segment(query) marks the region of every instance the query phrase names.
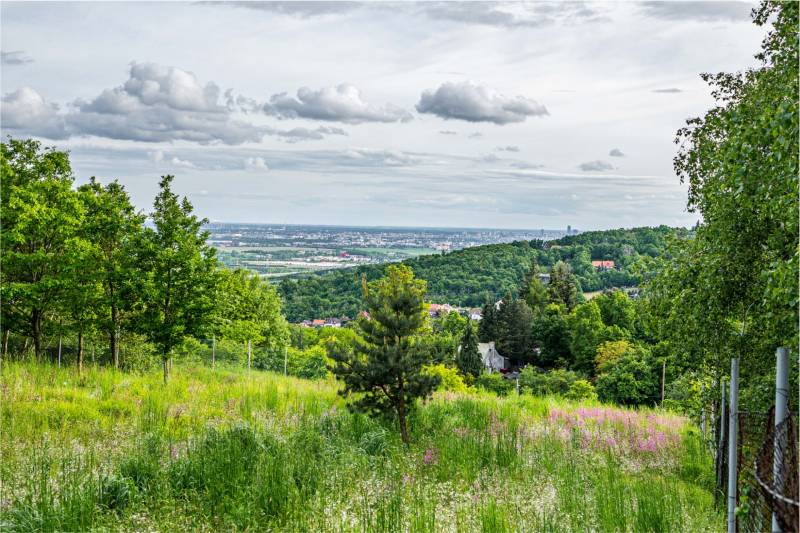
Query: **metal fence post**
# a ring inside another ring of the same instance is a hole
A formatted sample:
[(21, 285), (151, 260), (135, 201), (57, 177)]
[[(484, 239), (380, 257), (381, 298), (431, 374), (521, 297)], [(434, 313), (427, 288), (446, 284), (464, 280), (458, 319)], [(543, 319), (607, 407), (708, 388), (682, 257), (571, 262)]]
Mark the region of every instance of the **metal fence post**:
[(251, 340), (248, 340), (247, 344), (248, 366), (248, 372), (250, 371), (251, 365)]
[[(782, 495), (784, 486), (783, 457), (786, 443), (785, 432), (780, 431), (779, 427), (786, 419), (788, 415), (788, 389), (789, 363), (788, 350), (782, 346), (776, 350), (776, 374), (774, 435), (773, 468), (773, 476), (774, 490), (778, 495)], [(779, 533), (781, 529), (778, 523), (776, 512), (772, 512), (772, 532)]]
[(62, 339), (59, 335), (58, 355), (58, 365), (59, 369), (61, 367), (62, 353)]
[(702, 438), (705, 445), (706, 437), (707, 422), (706, 419), (706, 409), (705, 386), (705, 382), (701, 382), (701, 430)]
[(737, 495), (737, 473), (738, 407), (738, 394), (739, 362), (738, 357), (733, 357), (731, 361), (730, 394), (728, 444), (728, 475), (727, 498), (727, 509), (728, 533), (736, 533), (736, 519), (735, 514)]
[(215, 366), (215, 354), (216, 346), (215, 335), (212, 335), (212, 368), (216, 367)]

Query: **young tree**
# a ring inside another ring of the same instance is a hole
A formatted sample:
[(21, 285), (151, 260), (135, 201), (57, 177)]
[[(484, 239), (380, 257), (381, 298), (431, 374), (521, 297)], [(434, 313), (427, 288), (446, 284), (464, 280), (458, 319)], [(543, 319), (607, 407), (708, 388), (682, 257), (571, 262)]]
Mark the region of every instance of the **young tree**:
[(555, 304), (549, 304), (541, 315), (534, 319), (533, 328), (534, 345), (540, 349), (534, 363), (543, 368), (551, 368), (561, 365), (571, 366), (573, 362), (569, 346), (569, 334), (564, 313), (564, 308)]
[(84, 237), (94, 244), (99, 250), (101, 259), (97, 263), (98, 272), (102, 286), (103, 294), (100, 300), (101, 307), (98, 311), (98, 321), (101, 329), (108, 337), (112, 361), (115, 367), (119, 369), (119, 332), (123, 323), (123, 313), (133, 309), (140, 296), (134, 289), (139, 267), (134, 262), (133, 248), (143, 227), (144, 215), (136, 212), (124, 187), (115, 180), (104, 187), (93, 176), (88, 184), (81, 186), (78, 190), (86, 210), (86, 217), (83, 229)]
[(572, 311), (577, 304), (577, 287), (574, 275), (572, 274), (571, 267), (566, 263), (562, 261), (558, 261), (553, 267), (551, 273), (550, 280), (547, 287), (550, 302), (565, 306), (568, 312)]
[(3, 305), (4, 324), (25, 324), (23, 334), (32, 338), (37, 359), (42, 355), (45, 322), (49, 314), (59, 307), (67, 282), (64, 276), (66, 257), (70, 247), (75, 243), (76, 233), (83, 220), (84, 210), (76, 194), (72, 189), (73, 177), (67, 153), (50, 148), (42, 148), (40, 142), (33, 140), (16, 140), (9, 138), (8, 142), (0, 145), (1, 170), (0, 183), (2, 202), (0, 217), (2, 248), (2, 271), (0, 275)]
[(473, 379), (478, 377), (483, 372), (484, 366), (478, 347), (478, 341), (475, 329), (471, 322), (468, 322), (463, 331), (456, 360), (456, 364), (460, 372), (465, 376), (471, 376)]
[(569, 338), (570, 350), (574, 357), (574, 368), (589, 375), (593, 375), (595, 370), (595, 361), (597, 349), (603, 342), (623, 339), (629, 337), (628, 333), (617, 326), (607, 326), (603, 323), (599, 307), (593, 300), (580, 305), (567, 317), (567, 323), (570, 334)]
[(77, 334), (77, 363), (80, 374), (83, 370), (85, 334), (94, 328), (103, 299), (100, 270), (101, 254), (100, 249), (87, 240), (81, 239), (74, 239), (70, 244), (66, 255), (63, 274), (65, 285), (61, 300), (61, 308), (71, 321), (71, 326)]
[(520, 297), (526, 302), (533, 312), (534, 316), (538, 316), (542, 313), (549, 302), (548, 293), (546, 288), (542, 283), (539, 277), (540, 272), (537, 262), (533, 261), (529, 270), (525, 276), (522, 284), (520, 288)]
[[(428, 355), (420, 350), (418, 335), (427, 326), (428, 316), (424, 299), (426, 291), (426, 282), (414, 278), (413, 270), (404, 265), (391, 265), (386, 269), (386, 277), (368, 284), (362, 277), (362, 286), (364, 301), (369, 318), (360, 318), (358, 325), (362, 337), (355, 342), (354, 351), (331, 350), (330, 356), (335, 362), (332, 372), (346, 384), (342, 395), (351, 398), (350, 408), (372, 414), (396, 416), (403, 442), (408, 445), (410, 441), (407, 418), (417, 399), (426, 397), (433, 392), (438, 384), (439, 378), (423, 372), (423, 366), (431, 362)], [(353, 392), (359, 396), (352, 397)]]
[(175, 176), (167, 175), (162, 178), (151, 216), (154, 227), (145, 229), (138, 247), (139, 264), (144, 276), (143, 291), (145, 306), (138, 326), (161, 351), (165, 384), (169, 377), (169, 361), (174, 348), (188, 335), (196, 334), (208, 319), (213, 309), (214, 272), (217, 264), (214, 249), (206, 244), (208, 233), (200, 228), (207, 220), (200, 220), (194, 215), (191, 203), (185, 198), (181, 201), (170, 187)]
[(499, 319), (498, 305), (491, 300), (487, 300), (482, 309), (482, 318), (479, 324), (478, 332), (479, 338), (481, 342), (491, 342), (496, 341), (503, 335), (502, 326)]

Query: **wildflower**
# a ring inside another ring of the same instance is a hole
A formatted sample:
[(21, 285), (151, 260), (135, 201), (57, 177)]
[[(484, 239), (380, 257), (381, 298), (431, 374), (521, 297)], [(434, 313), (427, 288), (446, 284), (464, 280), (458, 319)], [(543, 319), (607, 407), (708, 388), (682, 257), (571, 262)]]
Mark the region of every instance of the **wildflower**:
[(425, 453), (423, 459), (424, 464), (427, 466), (437, 463), (437, 458), (435, 450), (431, 448), (428, 448)]

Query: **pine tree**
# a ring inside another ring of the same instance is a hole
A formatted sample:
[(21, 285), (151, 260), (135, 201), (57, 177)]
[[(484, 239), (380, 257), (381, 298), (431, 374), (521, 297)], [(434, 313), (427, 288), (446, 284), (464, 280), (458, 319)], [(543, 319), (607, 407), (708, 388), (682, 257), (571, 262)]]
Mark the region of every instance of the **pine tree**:
[(331, 371), (346, 384), (342, 395), (349, 398), (351, 409), (377, 415), (396, 417), (403, 442), (408, 445), (410, 441), (407, 418), (417, 398), (424, 398), (433, 392), (439, 381), (439, 377), (423, 374), (423, 367), (431, 361), (429, 355), (420, 348), (419, 337), (427, 325), (428, 317), (425, 304), (426, 282), (414, 278), (413, 270), (404, 265), (392, 265), (387, 268), (385, 277), (369, 284), (362, 278), (364, 302), (369, 318), (363, 317), (357, 322), (362, 337), (355, 344), (352, 352), (333, 346), (328, 354), (336, 362)]
[(541, 315), (549, 302), (547, 290), (539, 278), (540, 271), (537, 262), (533, 261), (529, 270), (523, 280), (520, 290), (520, 297), (526, 302), (533, 312), (535, 317)]
[(465, 376), (470, 376), (475, 379), (482, 373), (484, 366), (482, 358), (478, 349), (478, 341), (474, 326), (470, 320), (465, 327), (462, 335), (456, 360), (456, 364), (460, 371)]

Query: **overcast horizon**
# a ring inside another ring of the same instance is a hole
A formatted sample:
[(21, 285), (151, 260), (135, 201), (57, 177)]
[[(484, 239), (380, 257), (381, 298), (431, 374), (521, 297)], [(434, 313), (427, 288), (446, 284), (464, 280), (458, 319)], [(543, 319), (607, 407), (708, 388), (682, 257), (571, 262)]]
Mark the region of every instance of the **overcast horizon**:
[(757, 64), (753, 56), (766, 32), (750, 22), (750, 2), (371, 3), (341, 2), (52, 3), (0, 3), (2, 19), (2, 135), (38, 137), (46, 144), (70, 151), (78, 184), (94, 175), (104, 183), (118, 177), (139, 209), (150, 210), (161, 174), (175, 174), (174, 189), (192, 201), (197, 214), (214, 222), (311, 225), (522, 229), (557, 228), (602, 229), (653, 225), (692, 226), (698, 217), (686, 211), (686, 190), (672, 171), (675, 133), (688, 118), (703, 115), (714, 103), (701, 72), (739, 71)]

